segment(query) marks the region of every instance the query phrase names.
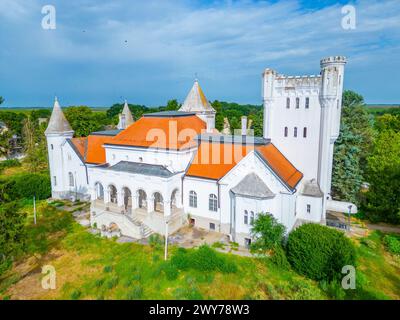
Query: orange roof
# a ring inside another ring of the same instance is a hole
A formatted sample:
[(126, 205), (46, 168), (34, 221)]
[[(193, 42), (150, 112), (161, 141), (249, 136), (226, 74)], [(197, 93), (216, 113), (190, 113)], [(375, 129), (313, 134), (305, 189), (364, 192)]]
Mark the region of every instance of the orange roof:
[(84, 162), (88, 163), (97, 164), (102, 164), (106, 162), (105, 150), (102, 145), (112, 138), (111, 136), (97, 135), (89, 135), (88, 137), (82, 138), (75, 138), (71, 139), (71, 141), (75, 147), (78, 153)]
[(218, 180), (224, 176), (243, 158), (255, 147), (251, 146), (247, 146), (240, 144), (208, 142), (201, 142), (194, 158), (187, 172), (187, 176), (191, 176)]
[(258, 152), (272, 169), (289, 187), (293, 189), (303, 177), (303, 174), (295, 168), (287, 158), (271, 143), (263, 146), (256, 147), (256, 149)]
[(272, 143), (260, 146), (225, 143), (220, 143), (202, 142), (200, 145), (193, 161), (188, 168), (186, 175), (196, 177), (218, 180), (225, 176), (239, 161), (255, 148), (257, 152), (286, 185), (293, 189), (304, 175), (294, 167)]
[(106, 144), (125, 145), (143, 147), (149, 147), (179, 150), (195, 146), (193, 139), (196, 136), (206, 129), (206, 123), (195, 115), (181, 116), (162, 116), (158, 117), (149, 115), (141, 118), (133, 124), (110, 140)]

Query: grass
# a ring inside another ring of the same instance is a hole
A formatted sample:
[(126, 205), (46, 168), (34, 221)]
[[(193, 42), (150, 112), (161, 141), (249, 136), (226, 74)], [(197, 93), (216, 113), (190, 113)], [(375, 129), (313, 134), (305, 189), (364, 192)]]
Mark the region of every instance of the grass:
[[(74, 221), (70, 213), (58, 210), (53, 206), (42, 204), (43, 208), (36, 226), (29, 225), (29, 238), (30, 246), (27, 256), (21, 259), (8, 274), (0, 278), (0, 298), (23, 299), (127, 299), (131, 300), (140, 299), (322, 299), (335, 298), (358, 299), (400, 299), (400, 261), (385, 250), (382, 240), (383, 234), (376, 232), (361, 241), (356, 241), (358, 257), (357, 276), (357, 290), (344, 292), (331, 285), (318, 283), (300, 276), (290, 269), (285, 270), (275, 265), (268, 259), (242, 257), (232, 254), (215, 253), (236, 266), (235, 272), (222, 272), (218, 269), (211, 271), (204, 271), (194, 268), (178, 268), (170, 262), (165, 262), (163, 258), (163, 249), (159, 246), (147, 246), (134, 243), (121, 243), (92, 234)], [(40, 287), (41, 274), (40, 269), (43, 264), (50, 264), (55, 267), (57, 274), (57, 290), (45, 290)], [(171, 246), (169, 255), (173, 256), (178, 254), (178, 247)], [(27, 273), (20, 271), (26, 269), (29, 264), (31, 271)], [(188, 249), (192, 256), (196, 249)]]

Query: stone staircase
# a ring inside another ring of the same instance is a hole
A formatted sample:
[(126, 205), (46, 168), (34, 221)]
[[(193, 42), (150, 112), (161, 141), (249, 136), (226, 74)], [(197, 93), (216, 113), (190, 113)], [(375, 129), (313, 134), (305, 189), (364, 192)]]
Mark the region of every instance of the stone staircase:
[(125, 215), (126, 218), (134, 224), (140, 228), (140, 233), (141, 231), (142, 238), (148, 238), (151, 234), (155, 233), (149, 227), (136, 218), (134, 218), (128, 215)]
[(155, 232), (145, 224), (138, 219), (129, 215), (125, 214), (117, 213), (107, 210), (103, 210), (95, 216), (93, 220), (98, 220), (102, 215), (108, 216), (112, 216), (115, 218), (106, 219), (113, 222), (117, 224), (121, 230), (122, 234), (128, 236), (134, 236), (123, 231), (126, 230), (131, 231), (136, 230), (135, 233), (138, 236), (133, 237), (136, 238), (141, 237), (139, 238), (143, 239), (147, 238)]

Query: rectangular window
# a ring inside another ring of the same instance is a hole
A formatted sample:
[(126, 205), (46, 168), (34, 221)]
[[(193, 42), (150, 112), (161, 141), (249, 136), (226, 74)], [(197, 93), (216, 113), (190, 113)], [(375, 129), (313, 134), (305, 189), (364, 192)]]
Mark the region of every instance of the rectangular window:
[(56, 176), (53, 176), (53, 185), (56, 186), (57, 185), (57, 181)]
[(297, 96), (296, 101), (296, 109), (299, 109), (300, 105), (300, 100)]
[(210, 223), (209, 226), (210, 230), (214, 230), (213, 231), (215, 230), (215, 224), (214, 223)]
[(286, 103), (286, 108), (289, 109), (290, 107), (290, 98), (287, 98)]
[(307, 136), (307, 129), (308, 128), (304, 127), (303, 132), (303, 137), (306, 138)]
[(311, 211), (311, 205), (309, 204), (307, 204), (307, 213), (310, 213)]
[(308, 109), (309, 109), (309, 98), (308, 96), (305, 100), (305, 108)]

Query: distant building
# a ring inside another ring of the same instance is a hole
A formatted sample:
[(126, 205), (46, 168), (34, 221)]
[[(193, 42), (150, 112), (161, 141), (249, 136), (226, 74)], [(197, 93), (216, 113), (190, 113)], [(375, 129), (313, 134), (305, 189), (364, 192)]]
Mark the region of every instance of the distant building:
[(164, 234), (167, 223), (170, 232), (174, 232), (187, 223), (208, 230), (218, 231), (243, 245), (249, 245), (252, 239), (250, 233), (252, 223), (260, 212), (270, 212), (290, 230), (304, 222), (325, 223), (326, 213), (330, 198), (333, 152), (333, 147), (339, 133), (345, 57), (329, 57), (321, 61), (321, 74), (314, 76), (285, 76), (267, 68), (262, 75), (262, 94), (264, 106), (264, 137), (252, 137), (247, 135), (247, 118), (242, 118), (242, 135), (233, 136), (220, 134), (215, 128), (215, 111), (208, 102), (197, 80), (179, 111), (146, 114), (135, 122), (126, 102), (120, 118), (117, 130), (95, 132), (85, 138), (73, 138), (73, 132), (56, 99), (46, 133), (48, 145), (53, 198), (79, 198), (91, 201), (91, 221), (104, 231), (115, 232), (116, 226), (121, 234), (137, 238), (144, 238), (154, 232)]

